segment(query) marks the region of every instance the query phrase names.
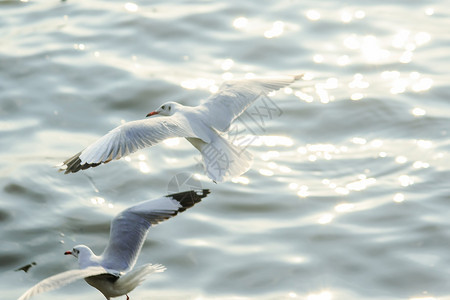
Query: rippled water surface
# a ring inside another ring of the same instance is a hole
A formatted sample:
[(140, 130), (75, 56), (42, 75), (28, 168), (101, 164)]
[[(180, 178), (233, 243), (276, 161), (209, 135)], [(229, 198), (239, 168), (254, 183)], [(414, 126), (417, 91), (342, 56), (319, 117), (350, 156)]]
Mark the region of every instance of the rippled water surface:
[[(196, 176), (204, 188), (211, 188), (211, 195), (197, 206), (151, 230), (137, 264), (162, 263), (168, 270), (151, 276), (129, 296), (133, 299), (301, 299), (309, 300), (368, 299), (450, 300), (450, 221), (447, 210), (449, 206), (450, 154), (449, 135), (450, 1), (214, 1), (46, 1), (9, 1), (0, 1), (0, 225), (0, 298), (15, 299), (31, 286), (48, 276), (78, 267), (75, 259), (61, 254), (82, 242), (100, 254), (108, 239), (109, 222), (119, 210), (143, 200), (160, 196), (179, 187), (169, 183), (177, 176)], [(249, 148), (256, 158), (250, 171), (232, 181), (216, 185), (203, 176), (199, 153), (187, 142), (176, 138), (108, 165), (66, 176), (53, 167), (122, 122), (140, 119), (169, 99), (193, 106), (216, 90), (224, 79), (305, 72), (305, 79), (270, 96), (282, 113), (250, 126), (260, 137)], [(39, 296), (35, 299), (103, 299), (101, 293), (81, 281)], [(27, 273), (14, 270), (35, 261)]]

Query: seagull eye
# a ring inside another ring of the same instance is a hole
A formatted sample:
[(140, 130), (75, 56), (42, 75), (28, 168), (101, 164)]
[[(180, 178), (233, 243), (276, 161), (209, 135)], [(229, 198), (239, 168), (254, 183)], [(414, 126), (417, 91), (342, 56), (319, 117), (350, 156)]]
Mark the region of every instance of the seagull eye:
[(171, 110), (171, 106), (169, 106), (168, 108), (169, 112)]
[(163, 105), (162, 107), (163, 111), (165, 109), (165, 105)]

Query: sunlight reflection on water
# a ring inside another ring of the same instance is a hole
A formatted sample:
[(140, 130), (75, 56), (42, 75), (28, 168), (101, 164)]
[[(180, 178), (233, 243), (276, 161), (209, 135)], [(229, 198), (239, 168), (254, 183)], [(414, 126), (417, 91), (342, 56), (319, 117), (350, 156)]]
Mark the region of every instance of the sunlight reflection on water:
[(264, 37), (268, 38), (268, 39), (272, 38), (277, 37), (283, 34), (284, 30), (284, 23), (281, 21), (278, 21), (274, 22), (272, 27), (271, 29), (264, 32)]
[(244, 184), (242, 185), (247, 185), (251, 182), (250, 181), (248, 177), (241, 176), (239, 177), (232, 178), (232, 182), (235, 183)]
[(308, 19), (312, 21), (316, 21), (320, 20), (321, 16), (321, 14), (316, 10), (308, 10), (306, 13), (307, 20)]
[(321, 291), (323, 292), (315, 293), (308, 295), (306, 299), (309, 300), (331, 300), (333, 299), (333, 295), (331, 292), (327, 291)]
[(138, 5), (134, 3), (128, 2), (129, 3), (125, 3), (124, 6), (125, 10), (127, 10), (129, 12), (137, 12), (138, 10)]

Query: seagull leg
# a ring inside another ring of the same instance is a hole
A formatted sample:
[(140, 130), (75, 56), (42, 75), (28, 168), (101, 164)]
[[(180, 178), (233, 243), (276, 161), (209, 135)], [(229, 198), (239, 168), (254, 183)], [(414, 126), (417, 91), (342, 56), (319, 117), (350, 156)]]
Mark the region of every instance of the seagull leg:
[(126, 293), (126, 298), (127, 296), (126, 300), (129, 300), (129, 297)]

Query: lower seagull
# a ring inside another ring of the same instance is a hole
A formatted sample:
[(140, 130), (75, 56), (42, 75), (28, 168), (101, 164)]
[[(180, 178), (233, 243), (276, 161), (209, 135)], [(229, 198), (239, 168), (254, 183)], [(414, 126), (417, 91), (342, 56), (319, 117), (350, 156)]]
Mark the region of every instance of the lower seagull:
[(70, 251), (63, 253), (78, 258), (79, 269), (67, 271), (50, 277), (38, 283), (23, 294), (18, 300), (28, 299), (37, 294), (55, 289), (84, 278), (87, 283), (97, 289), (108, 299), (125, 295), (129, 298), (128, 294), (144, 281), (146, 275), (157, 272), (163, 272), (166, 268), (159, 264), (146, 264), (133, 269), (150, 227), (174, 216), (199, 202), (210, 193), (208, 189), (197, 191), (189, 191), (168, 195), (157, 199), (145, 201), (121, 212), (111, 221), (110, 238), (109, 243), (102, 254), (98, 256), (94, 254), (90, 248), (84, 245), (77, 245)]

